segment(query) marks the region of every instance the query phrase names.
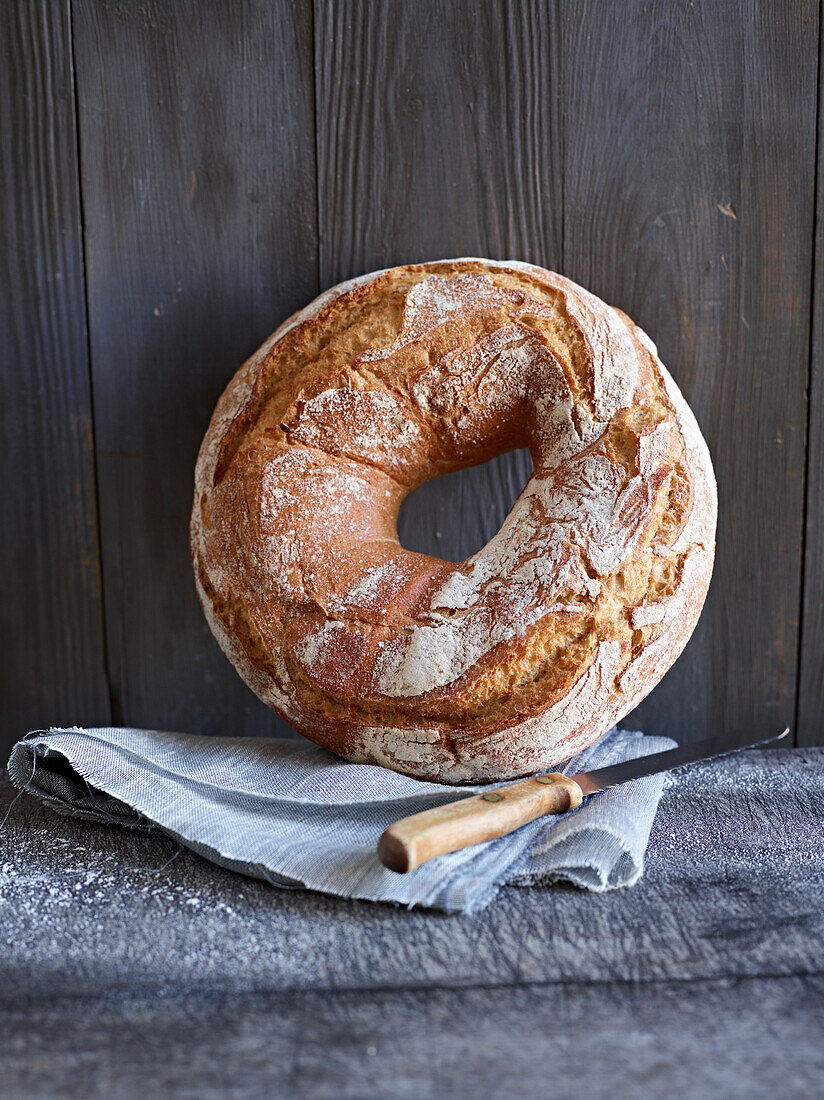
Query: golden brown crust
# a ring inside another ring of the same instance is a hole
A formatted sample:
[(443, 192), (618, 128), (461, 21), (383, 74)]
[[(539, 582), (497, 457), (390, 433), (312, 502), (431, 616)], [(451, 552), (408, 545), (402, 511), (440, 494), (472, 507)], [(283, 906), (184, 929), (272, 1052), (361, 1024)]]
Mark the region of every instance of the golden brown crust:
[[(554, 766), (595, 739), (650, 691), (684, 646), (700, 613), (712, 569), (716, 504), (711, 463), (695, 421), (645, 335), (629, 319), (558, 275), (524, 264), (458, 260), (396, 268), (335, 288), (285, 324), (238, 373), (219, 402), (198, 458), (191, 538), (198, 590), (214, 633), (251, 687), (302, 734), (350, 759), (381, 764), (424, 778), (453, 782), (483, 781)], [(469, 466), (520, 445), (531, 448), (535, 471), (498, 535), (478, 554), (458, 565), (411, 553), (399, 546), (394, 521), (407, 492), (436, 474)]]

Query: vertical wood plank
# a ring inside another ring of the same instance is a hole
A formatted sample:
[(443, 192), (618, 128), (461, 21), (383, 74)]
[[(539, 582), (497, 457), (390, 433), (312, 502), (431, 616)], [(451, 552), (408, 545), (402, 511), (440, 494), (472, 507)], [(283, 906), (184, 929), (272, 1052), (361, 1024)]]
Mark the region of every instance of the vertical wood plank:
[(797, 742), (801, 745), (824, 744), (824, 111), (823, 107), (824, 27), (820, 27), (819, 64), (816, 227), (815, 234), (812, 331), (809, 394), (809, 423), (807, 461), (805, 544), (799, 689), (797, 724)]
[(4, 446), (3, 489), (0, 498), (0, 635), (3, 641), (0, 681), (3, 711), (0, 751), (7, 751), (29, 728), (51, 724), (106, 724), (110, 717), (104, 653), (88, 363), (69, 15), (67, 4), (18, 0), (0, 5), (0, 177), (4, 181), (0, 213), (0, 432)]
[(687, 739), (753, 720), (792, 721), (795, 703), (804, 471), (816, 103), (818, 5), (811, 0), (788, 3), (593, 2), (564, 5), (565, 273), (628, 312), (650, 333), (705, 430), (719, 479), (720, 513), (715, 574), (703, 618), (685, 654), (659, 687), (626, 722)]
[(119, 720), (134, 724), (213, 733), (249, 734), (284, 729), (243, 685), (213, 641), (196, 599), (188, 550), (188, 526), (196, 452), (218, 395), (239, 365), (283, 318), (317, 293), (312, 11), (309, 2), (238, 0), (125, 3), (77, 0), (74, 18), (91, 339), (110, 667)]
[(496, 458), (479, 466), (444, 475), (419, 487), (402, 502), (397, 524), (400, 542), (409, 550), (432, 555), (446, 561), (461, 562), (478, 551), (494, 537), (532, 472), (532, 459), (528, 450), (519, 450)]
[(551, 91), (553, 67), (550, 5), (493, 0), (479, 5), (437, 0), (419, 4), (396, 3), (392, 0), (357, 0), (344, 4), (315, 0), (321, 284), (327, 285), (362, 272), (403, 263), (465, 255), (528, 259), (552, 267), (560, 261), (559, 129)]
[[(352, 275), (397, 264), (467, 255), (525, 259), (550, 267), (560, 266), (560, 129), (552, 92), (554, 65), (553, 5), (489, 0), (481, 5), (448, 2), (396, 3), (391, 0), (315, 0), (320, 278), (324, 287)], [(525, 452), (514, 452), (480, 468), (428, 483), (406, 501), (399, 520), (399, 535), (405, 546), (457, 561), (494, 535), (532, 469)]]

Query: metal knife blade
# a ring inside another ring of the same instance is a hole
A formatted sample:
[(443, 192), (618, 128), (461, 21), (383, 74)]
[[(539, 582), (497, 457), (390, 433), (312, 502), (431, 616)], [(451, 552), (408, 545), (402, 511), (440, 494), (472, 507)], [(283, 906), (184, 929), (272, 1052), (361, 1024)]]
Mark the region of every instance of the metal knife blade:
[(723, 734), (716, 737), (587, 772), (571, 776), (585, 795), (593, 794), (618, 784), (661, 772), (681, 769), (696, 763), (718, 758), (750, 748), (782, 740), (789, 734), (789, 726), (775, 734), (775, 726), (755, 726)]
[(655, 773), (680, 769), (701, 761), (710, 760), (756, 746), (780, 741), (789, 734), (789, 726), (777, 733), (775, 727), (752, 727), (700, 742), (568, 777), (558, 772), (542, 774), (425, 810), (395, 822), (384, 831), (378, 843), (378, 856), (385, 866), (394, 872), (405, 873), (415, 870), (430, 859), (509, 834), (527, 823), (549, 814), (560, 814), (579, 807), (583, 795), (595, 794), (609, 787)]

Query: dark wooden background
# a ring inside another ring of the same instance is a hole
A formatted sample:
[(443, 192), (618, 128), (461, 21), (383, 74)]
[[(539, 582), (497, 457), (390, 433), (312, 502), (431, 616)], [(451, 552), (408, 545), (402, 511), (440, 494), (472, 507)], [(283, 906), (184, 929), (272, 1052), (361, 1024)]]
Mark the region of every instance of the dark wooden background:
[[(560, 271), (627, 311), (650, 333), (698, 416), (714, 458), (721, 492), (717, 566), (704, 616), (683, 657), (627, 723), (689, 739), (755, 719), (793, 722), (799, 744), (820, 742), (824, 701), (824, 244), (817, 214), (821, 59), (819, 3), (812, 0), (556, 0), (314, 0), (71, 0), (5, 0), (0, 7), (0, 323), (2, 740), (8, 744), (35, 725), (120, 723), (212, 733), (270, 733), (279, 725), (238, 679), (212, 639), (196, 601), (188, 556), (187, 528), (195, 454), (217, 397), (236, 368), (284, 316), (339, 279), (391, 264), (469, 254), (529, 260)], [(405, 505), (400, 531), (405, 544), (449, 558), (475, 551), (497, 528), (528, 474), (524, 455), (516, 455), (420, 489)]]

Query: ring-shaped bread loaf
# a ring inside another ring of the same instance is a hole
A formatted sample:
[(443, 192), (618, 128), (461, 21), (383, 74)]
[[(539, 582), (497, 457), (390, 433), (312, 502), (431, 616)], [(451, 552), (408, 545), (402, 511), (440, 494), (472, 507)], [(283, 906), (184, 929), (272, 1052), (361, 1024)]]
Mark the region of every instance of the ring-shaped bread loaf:
[[(692, 414), (649, 340), (627, 317), (568, 280), (541, 268), (514, 262), (463, 259), (399, 267), (340, 284), (282, 325), (237, 374), (218, 403), (197, 461), (191, 544), (199, 595), (213, 632), (240, 674), (263, 700), (303, 735), (352, 761), (379, 764), (422, 778), (457, 783), (511, 777), (554, 766), (594, 741), (646, 695), (678, 656), (697, 622), (712, 571), (716, 514), (715, 484), (709, 454)], [(535, 470), (497, 535), (478, 553), (458, 565), (406, 550), (397, 542), (396, 517), (402, 499), (424, 481), (518, 447), (529, 447)]]

